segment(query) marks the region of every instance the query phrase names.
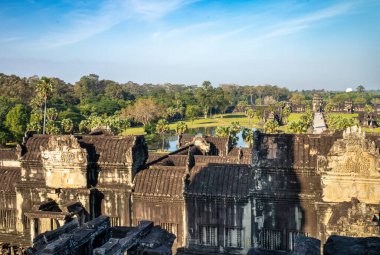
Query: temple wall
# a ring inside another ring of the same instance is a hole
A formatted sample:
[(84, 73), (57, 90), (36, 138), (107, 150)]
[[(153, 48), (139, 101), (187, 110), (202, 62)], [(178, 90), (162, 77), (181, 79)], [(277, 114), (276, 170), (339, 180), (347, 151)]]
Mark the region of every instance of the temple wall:
[(185, 246), (186, 242), (186, 232), (187, 232), (184, 220), (185, 216), (185, 202), (181, 199), (174, 199), (151, 196), (134, 196), (133, 199), (132, 211), (133, 217), (133, 226), (137, 226), (140, 222), (144, 220), (148, 220), (153, 221), (155, 225), (159, 225), (164, 229), (176, 236), (173, 246), (173, 251), (176, 251), (177, 248)]

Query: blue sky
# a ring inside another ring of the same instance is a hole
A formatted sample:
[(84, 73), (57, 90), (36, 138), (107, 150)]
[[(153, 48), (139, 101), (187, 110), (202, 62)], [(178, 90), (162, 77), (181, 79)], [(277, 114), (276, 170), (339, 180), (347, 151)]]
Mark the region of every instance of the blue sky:
[(84, 75), (95, 72), (102, 78), (123, 82), (200, 84), (205, 80), (210, 80), (213, 84), (230, 83), (245, 85), (271, 84), (296, 89), (323, 89), (333, 90), (362, 85), (369, 89), (380, 89), (380, 1), (375, 0), (335, 1), (238, 1), (152, 0), (72, 1), (68, 0), (54, 1), (32, 1), (0, 0), (0, 72), (25, 76), (37, 75), (55, 76), (72, 83)]

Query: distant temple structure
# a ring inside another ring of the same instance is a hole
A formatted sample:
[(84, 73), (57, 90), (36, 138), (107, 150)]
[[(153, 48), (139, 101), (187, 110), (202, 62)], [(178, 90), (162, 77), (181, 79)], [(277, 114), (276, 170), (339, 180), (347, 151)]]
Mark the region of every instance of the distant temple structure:
[[(252, 249), (287, 252), (293, 250), (296, 237), (305, 236), (319, 238), (323, 244), (329, 236), (338, 235), (362, 237), (379, 236), (380, 186), (380, 135), (363, 133), (360, 128), (352, 127), (343, 132), (332, 134), (307, 135), (255, 133), (253, 148), (237, 148), (229, 139), (203, 136), (182, 136), (180, 150), (167, 154), (149, 153), (143, 136), (118, 137), (104, 134), (76, 136), (70, 135), (32, 135), (25, 137), (25, 141), (15, 149), (0, 149), (0, 242), (4, 251), (15, 254), (62, 254), (53, 252), (68, 247), (77, 254), (123, 254), (110, 251), (129, 251), (134, 254), (245, 254)], [(157, 249), (148, 252), (147, 247)]]

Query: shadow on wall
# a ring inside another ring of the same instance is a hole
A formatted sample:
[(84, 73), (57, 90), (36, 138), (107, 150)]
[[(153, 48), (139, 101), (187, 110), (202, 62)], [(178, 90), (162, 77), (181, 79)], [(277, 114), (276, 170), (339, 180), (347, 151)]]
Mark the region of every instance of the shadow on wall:
[(254, 188), (251, 194), (252, 204), (254, 215), (252, 223), (253, 235), (253, 246), (263, 249), (283, 251), (293, 250), (296, 237), (301, 235), (310, 236), (317, 236), (316, 221), (316, 213), (314, 207), (315, 188), (318, 187), (317, 176), (315, 172), (310, 166), (315, 163), (316, 159), (310, 158), (309, 147), (305, 145), (306, 136), (295, 136), (286, 134), (274, 135), (255, 132), (255, 142), (253, 154), (254, 179)]

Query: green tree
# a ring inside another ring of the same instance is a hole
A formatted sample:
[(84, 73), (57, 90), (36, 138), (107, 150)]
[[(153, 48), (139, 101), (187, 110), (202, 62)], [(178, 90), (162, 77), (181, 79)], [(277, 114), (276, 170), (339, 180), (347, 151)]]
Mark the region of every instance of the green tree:
[(215, 135), (218, 137), (228, 137), (231, 141), (232, 143), (236, 143), (238, 138), (237, 137), (238, 132), (242, 131), (241, 130), (241, 127), (239, 122), (232, 122), (231, 125), (227, 126), (219, 126), (216, 128)]
[(46, 123), (46, 134), (53, 135), (61, 134), (60, 133), (60, 129), (57, 122), (52, 120), (47, 120)]
[(251, 108), (249, 109), (245, 112), (245, 114), (248, 118), (249, 122), (248, 120), (249, 125), (253, 124), (251, 122), (255, 115), (255, 111)]
[(135, 103), (134, 105), (131, 105), (126, 108), (122, 109), (120, 116), (123, 119), (133, 119), (134, 121), (142, 123), (145, 126), (149, 123), (158, 119), (164, 116), (165, 111), (163, 105), (157, 103), (151, 98), (139, 98)]
[(324, 110), (326, 113), (330, 113), (334, 108), (334, 105), (331, 103), (327, 103), (325, 107), (324, 106)]
[(261, 120), (263, 120), (265, 116), (264, 108), (262, 107), (258, 107), (256, 111), (256, 116)]
[(308, 133), (307, 132), (309, 127), (307, 123), (303, 121), (299, 120), (297, 121), (292, 121), (288, 123), (288, 128), (291, 133), (300, 134)]
[(27, 126), (27, 130), (30, 131), (34, 131), (38, 133), (41, 132), (42, 128), (42, 124), (43, 115), (40, 109), (36, 108), (34, 109), (33, 109), (30, 116), (30, 120), (28, 125)]
[(347, 118), (340, 115), (329, 114), (326, 116), (326, 120), (328, 128), (334, 130), (343, 130), (356, 124), (355, 121), (355, 119), (351, 117)]
[(288, 120), (289, 115), (290, 117), (291, 112), (291, 108), (289, 106), (285, 106), (281, 111), (280, 115), (282, 123), (285, 124), (287, 124)]
[(357, 92), (362, 93), (365, 91), (365, 87), (361, 85), (360, 85), (356, 88)]
[(252, 147), (254, 139), (254, 133), (253, 129), (244, 128), (242, 131), (242, 137), (245, 142), (248, 143), (250, 149)]
[(277, 121), (275, 120), (268, 120), (264, 125), (264, 132), (267, 133), (277, 133), (277, 131), (279, 127), (279, 125)]
[(161, 135), (162, 139), (162, 151), (164, 151), (165, 134), (166, 133), (169, 131), (169, 125), (166, 119), (161, 119), (157, 122), (156, 127), (156, 133), (160, 135)]
[(10, 140), (12, 136), (8, 129), (6, 129), (1, 123), (0, 125), (0, 145), (4, 145)]
[(305, 99), (306, 99), (304, 94), (300, 93), (292, 93), (290, 100), (291, 103), (294, 104), (305, 104)]
[(199, 106), (195, 105), (188, 105), (186, 108), (185, 115), (187, 118), (191, 120), (192, 123), (196, 117), (197, 118), (201, 113), (201, 110)]
[(63, 133), (69, 134), (72, 133), (74, 126), (73, 121), (70, 119), (64, 119), (61, 121), (61, 125)]
[(44, 108), (43, 127), (43, 134), (45, 134), (46, 123), (46, 119), (47, 101), (48, 97), (53, 93), (54, 89), (53, 84), (49, 78), (45, 77), (41, 77), (40, 81), (37, 83), (36, 88), (36, 96), (42, 101), (43, 101)]
[(178, 144), (180, 145), (181, 138), (184, 133), (188, 130), (188, 126), (187, 126), (186, 122), (182, 121), (179, 121), (176, 126), (176, 132), (178, 136)]
[(13, 135), (16, 140), (19, 141), (23, 136), (26, 130), (28, 121), (29, 121), (29, 115), (28, 110), (25, 106), (21, 104), (17, 104), (8, 112), (6, 116), (5, 125), (8, 129)]
[(367, 104), (366, 106), (365, 104), (365, 109), (364, 109), (366, 113), (370, 113), (369, 114), (374, 112), (375, 111), (373, 107), (372, 106)]
[(213, 96), (214, 90), (210, 82), (208, 81), (204, 81), (201, 88), (198, 89), (196, 95), (197, 99), (201, 106), (204, 114), (204, 118), (207, 118), (209, 113), (210, 113), (211, 116), (211, 107), (212, 107), (214, 103)]
[(215, 131), (215, 135), (218, 137), (224, 137), (226, 138), (230, 136), (230, 127), (226, 126), (218, 126)]
[(57, 109), (53, 108), (48, 108), (46, 111), (46, 116), (47, 120), (53, 120), (53, 121), (57, 120), (58, 116), (58, 112)]

